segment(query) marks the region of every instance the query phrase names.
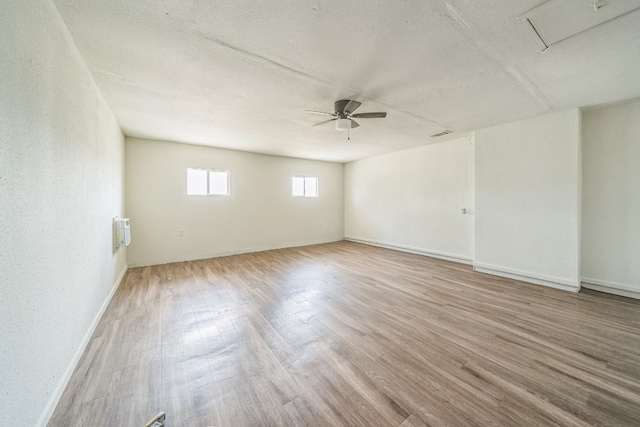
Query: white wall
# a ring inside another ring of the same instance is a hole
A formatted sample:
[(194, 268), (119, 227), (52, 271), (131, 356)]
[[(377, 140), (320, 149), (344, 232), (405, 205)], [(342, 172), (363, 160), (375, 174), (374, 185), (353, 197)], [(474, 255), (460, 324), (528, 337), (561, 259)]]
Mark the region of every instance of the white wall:
[(536, 118), (476, 131), (475, 180), (475, 267), (492, 273), (516, 277), (523, 280), (574, 290), (579, 288), (580, 262), (580, 185), (580, 110), (573, 109)]
[(468, 262), (473, 259), (473, 214), (462, 215), (462, 208), (473, 209), (473, 143), (468, 137), (348, 163), (345, 168), (345, 237), (348, 239)]
[(582, 234), (582, 276), (585, 283), (603, 286), (602, 290), (640, 297), (640, 102), (586, 111), (583, 114), (582, 130), (583, 144), (583, 211)]
[(111, 218), (123, 211), (124, 140), (118, 125), (104, 101), (52, 3), (45, 0), (8, 0), (0, 4), (0, 104), (0, 231), (0, 424), (8, 426), (29, 426), (46, 423), (121, 273), (125, 267), (125, 252), (112, 253)]
[[(128, 261), (131, 266), (147, 265), (205, 258), (229, 254), (341, 240), (344, 234), (343, 217), (343, 164), (287, 158), (177, 143), (126, 138), (126, 214), (131, 219), (132, 243), (128, 248)], [(230, 171), (231, 196), (186, 196), (186, 172), (187, 168), (201, 168)], [(315, 176), (319, 178), (319, 198), (295, 198), (291, 196), (291, 179), (293, 175)]]

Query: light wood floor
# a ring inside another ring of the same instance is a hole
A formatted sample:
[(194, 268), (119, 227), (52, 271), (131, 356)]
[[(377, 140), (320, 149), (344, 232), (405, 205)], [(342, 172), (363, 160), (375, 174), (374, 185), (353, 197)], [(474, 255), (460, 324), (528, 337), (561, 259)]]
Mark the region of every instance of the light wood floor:
[(49, 426), (140, 426), (161, 409), (167, 413), (167, 426), (341, 426), (589, 426), (640, 426), (640, 301), (591, 292), (574, 294), (473, 272), (469, 266), (347, 242), (328, 244), (141, 268), (130, 269), (100, 323), (59, 404)]

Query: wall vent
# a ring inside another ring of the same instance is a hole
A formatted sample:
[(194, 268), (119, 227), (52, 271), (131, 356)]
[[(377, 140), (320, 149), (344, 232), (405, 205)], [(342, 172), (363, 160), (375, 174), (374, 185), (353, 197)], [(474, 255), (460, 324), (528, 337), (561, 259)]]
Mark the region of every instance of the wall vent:
[(453, 131), (449, 130), (445, 130), (445, 131), (430, 135), (430, 137), (434, 138), (446, 135), (453, 133)]

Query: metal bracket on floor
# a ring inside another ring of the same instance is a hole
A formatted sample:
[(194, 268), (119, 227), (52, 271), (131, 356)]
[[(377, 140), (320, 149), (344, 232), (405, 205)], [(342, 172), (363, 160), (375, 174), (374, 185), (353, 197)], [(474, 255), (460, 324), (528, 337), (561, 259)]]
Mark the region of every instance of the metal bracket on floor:
[(166, 414), (164, 412), (160, 412), (154, 417), (145, 424), (144, 427), (164, 427), (164, 422), (166, 418)]

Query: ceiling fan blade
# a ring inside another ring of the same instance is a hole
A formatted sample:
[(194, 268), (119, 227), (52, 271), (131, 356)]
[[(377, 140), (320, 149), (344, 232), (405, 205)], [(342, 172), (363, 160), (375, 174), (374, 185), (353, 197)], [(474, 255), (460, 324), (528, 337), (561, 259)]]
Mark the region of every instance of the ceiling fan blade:
[(345, 106), (349, 103), (349, 100), (339, 100), (334, 103), (334, 108), (335, 114), (342, 114), (344, 111)]
[(358, 118), (382, 118), (386, 117), (387, 112), (371, 112), (369, 113), (363, 113), (355, 114), (351, 115), (351, 117)]
[(334, 116), (336, 114), (332, 113), (324, 112), (313, 110), (304, 110), (309, 113), (318, 114)]
[(359, 125), (355, 120), (351, 119), (349, 119), (351, 122), (351, 128), (353, 129), (359, 127)]
[(313, 125), (311, 126), (316, 126), (320, 125), (333, 121), (338, 120), (338, 117), (331, 119), (320, 122)]
[(346, 105), (343, 110), (346, 114), (350, 114), (354, 112), (357, 108), (358, 109), (361, 104), (360, 102), (354, 100), (350, 100)]

